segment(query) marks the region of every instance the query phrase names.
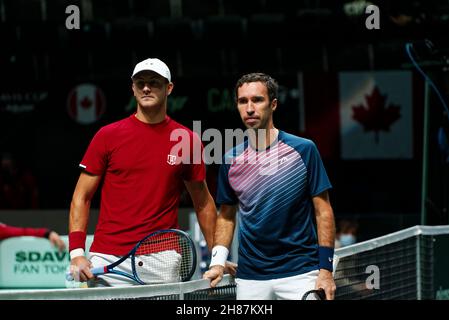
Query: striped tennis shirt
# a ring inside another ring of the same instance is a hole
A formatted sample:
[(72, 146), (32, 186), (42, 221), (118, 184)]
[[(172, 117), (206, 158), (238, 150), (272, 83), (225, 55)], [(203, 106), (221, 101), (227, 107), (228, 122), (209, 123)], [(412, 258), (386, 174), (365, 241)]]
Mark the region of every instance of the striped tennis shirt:
[(239, 224), (238, 237), (239, 241), (237, 277), (242, 279), (265, 280), (292, 276), (318, 269), (318, 245), (312, 198), (331, 187), (329, 180), (317, 148), (312, 141), (279, 131), (278, 139), (265, 150), (256, 150), (246, 141), (227, 152), (219, 171), (217, 198), (217, 204), (238, 205), (238, 220)]

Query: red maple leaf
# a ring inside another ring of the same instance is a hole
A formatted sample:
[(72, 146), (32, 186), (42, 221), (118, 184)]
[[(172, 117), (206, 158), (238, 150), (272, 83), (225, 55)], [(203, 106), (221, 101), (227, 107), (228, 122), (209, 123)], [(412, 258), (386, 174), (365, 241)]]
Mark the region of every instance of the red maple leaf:
[(81, 100), (80, 104), (83, 108), (87, 109), (88, 108), (92, 105), (92, 101), (86, 96)]
[(379, 142), (379, 132), (384, 131), (389, 132), (391, 125), (401, 117), (400, 110), (400, 106), (392, 104), (386, 105), (387, 95), (381, 95), (379, 88), (376, 85), (371, 94), (365, 96), (367, 107), (363, 105), (354, 106), (352, 107), (353, 113), (352, 118), (363, 125), (365, 133), (366, 131), (374, 131), (376, 144)]

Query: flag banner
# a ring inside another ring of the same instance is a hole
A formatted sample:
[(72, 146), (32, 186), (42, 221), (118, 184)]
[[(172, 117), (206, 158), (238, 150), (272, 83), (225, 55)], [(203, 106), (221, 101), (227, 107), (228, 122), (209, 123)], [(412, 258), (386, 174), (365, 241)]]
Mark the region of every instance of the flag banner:
[(106, 103), (104, 94), (100, 88), (91, 84), (81, 84), (76, 87), (69, 93), (68, 102), (68, 112), (72, 119), (83, 125), (95, 123), (105, 112)]
[(413, 157), (413, 138), (412, 131), (413, 127), (412, 82), (412, 73), (408, 71), (380, 71), (378, 72), (343, 72), (339, 74), (340, 140), (342, 159), (409, 159)]

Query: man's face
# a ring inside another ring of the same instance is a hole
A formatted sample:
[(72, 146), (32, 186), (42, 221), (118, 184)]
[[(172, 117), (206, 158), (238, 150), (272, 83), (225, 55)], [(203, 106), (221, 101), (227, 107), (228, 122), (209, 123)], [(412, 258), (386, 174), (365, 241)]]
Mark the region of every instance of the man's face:
[(143, 108), (149, 108), (162, 105), (166, 102), (167, 97), (171, 92), (173, 88), (173, 84), (168, 82), (165, 78), (154, 72), (150, 71), (142, 71), (133, 78), (133, 82), (132, 89), (136, 98), (138, 105)]
[(249, 83), (244, 83), (237, 91), (237, 105), (242, 121), (248, 129), (269, 129), (272, 124), (272, 115), (277, 105), (277, 101), (275, 98), (270, 104), (267, 87), (261, 82), (251, 82)]

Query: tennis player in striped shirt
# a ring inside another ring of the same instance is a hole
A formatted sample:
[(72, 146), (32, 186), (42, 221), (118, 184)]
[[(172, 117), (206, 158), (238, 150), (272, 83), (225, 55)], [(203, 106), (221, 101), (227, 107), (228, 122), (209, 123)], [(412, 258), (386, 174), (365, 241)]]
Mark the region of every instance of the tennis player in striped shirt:
[(203, 277), (211, 280), (211, 286), (215, 286), (222, 278), (226, 261), (233, 236), (237, 215), (239, 224), (238, 235), (239, 243), (236, 281), (237, 285), (237, 299), (259, 300), (290, 299), (300, 299), (305, 292), (312, 289), (324, 288), (327, 299), (333, 299), (336, 288), (332, 273), (333, 265), (335, 226), (333, 211), (329, 199), (328, 190), (331, 186), (317, 148), (312, 141), (289, 134), (274, 127), (273, 114), (278, 105), (278, 84), (271, 76), (260, 73), (246, 74), (238, 81), (236, 87), (237, 107), (243, 122), (247, 128), (248, 138), (241, 144), (227, 152), (220, 167), (216, 202), (220, 205), (215, 234), (210, 267)]

